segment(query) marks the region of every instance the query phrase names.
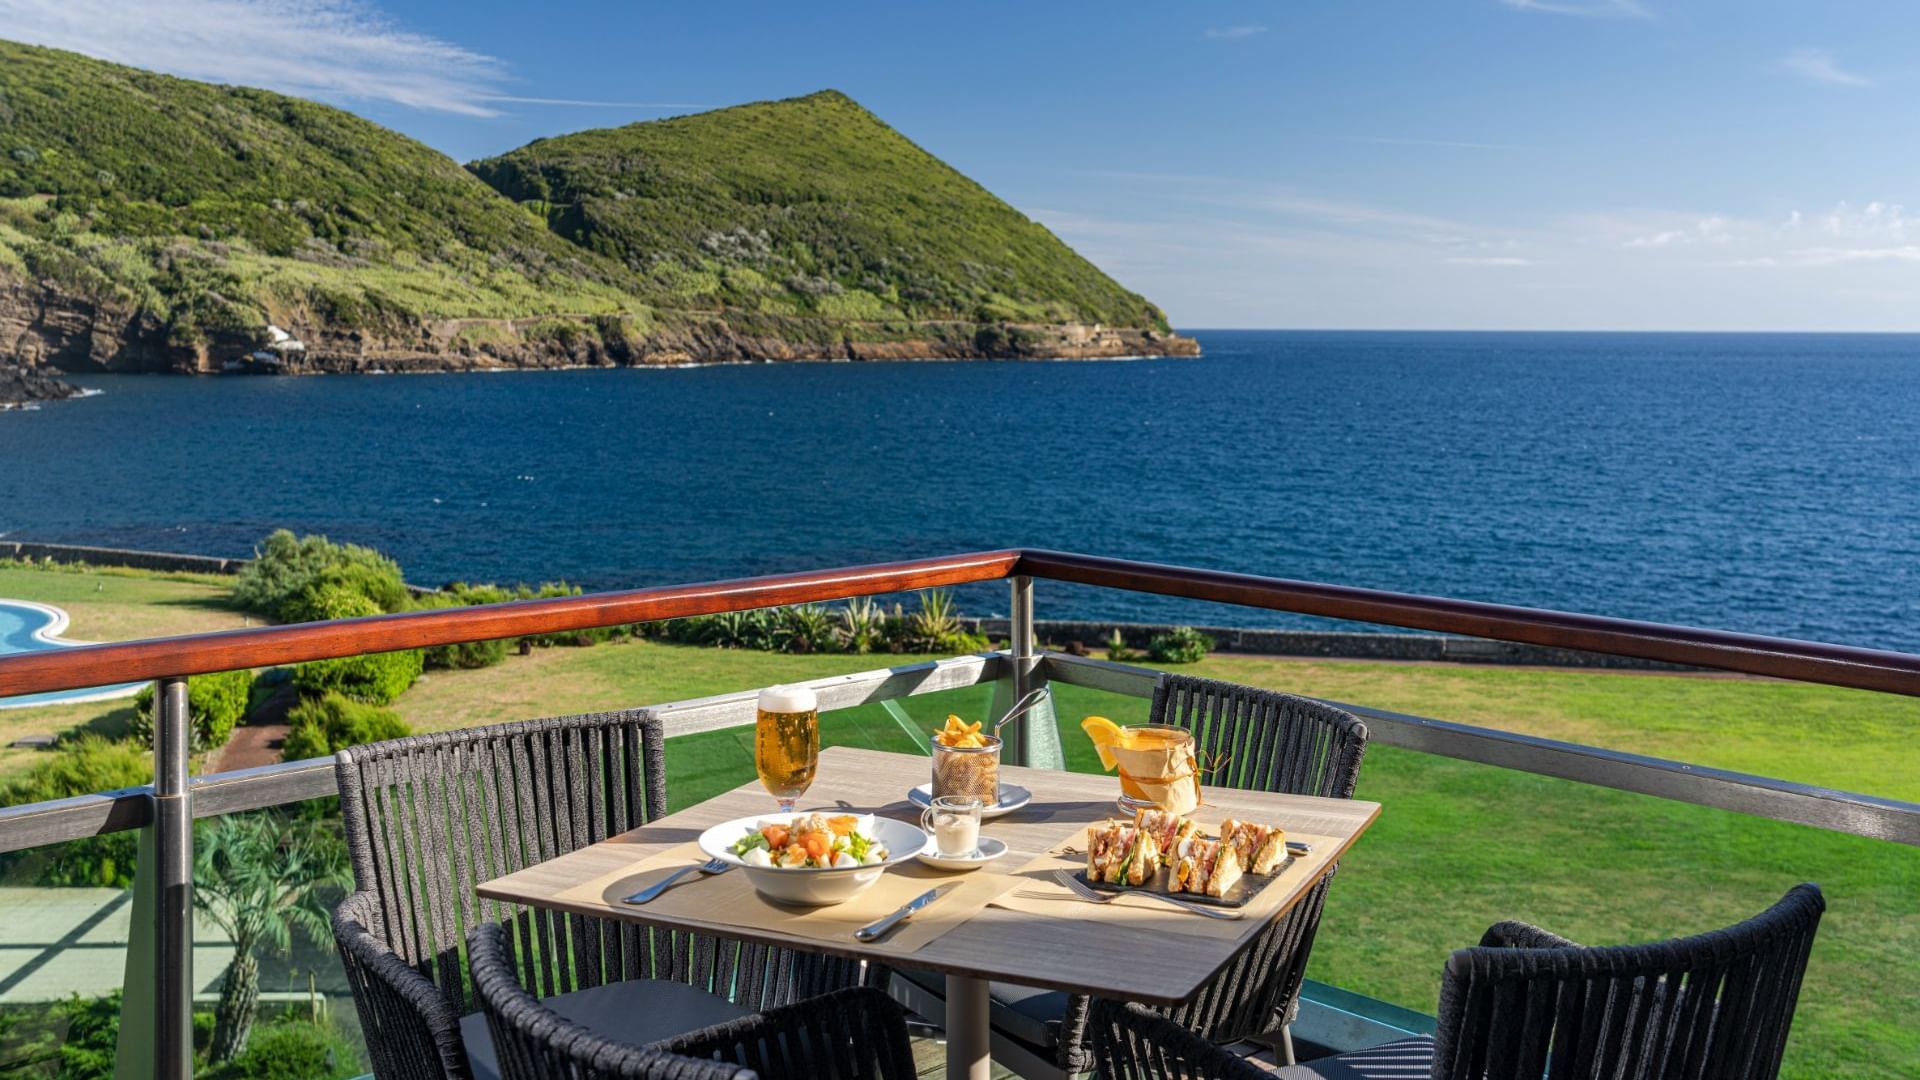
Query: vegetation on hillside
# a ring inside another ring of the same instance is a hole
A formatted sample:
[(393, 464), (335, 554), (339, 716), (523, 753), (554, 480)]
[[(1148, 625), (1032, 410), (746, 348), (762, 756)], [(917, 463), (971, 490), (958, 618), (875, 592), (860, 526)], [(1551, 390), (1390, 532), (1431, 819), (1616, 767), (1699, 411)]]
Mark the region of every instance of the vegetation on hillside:
[(1165, 316), (1142, 296), (1129, 292), (1042, 227), (912, 142), (843, 94), (824, 91), (804, 97), (549, 138), (470, 166), (484, 180), (547, 220), (558, 234), (629, 266), (674, 305), (856, 320), (951, 319), (974, 322), (1087, 323), (1166, 329)]
[(174, 349), (219, 343), (229, 356), (267, 342), (266, 324), (417, 342), (420, 323), (435, 319), (526, 320), (513, 328), (485, 320), (459, 330), (449, 348), (486, 350), (512, 343), (567, 352), (579, 337), (613, 350), (663, 328), (694, 334), (716, 317), (737, 334), (802, 345), (960, 337), (988, 352), (1020, 345), (1005, 327), (925, 329), (915, 319), (984, 323), (1091, 323), (1166, 330), (1165, 316), (1024, 216), (836, 92), (539, 141), (467, 169), (427, 146), (339, 109), (267, 91), (194, 82), (39, 47), (0, 41), (0, 283), (32, 280), (136, 316), (131, 325)]
[(210, 330), (256, 331), (268, 316), (297, 311), (342, 328), (382, 328), (423, 315), (509, 316), (620, 311), (634, 303), (628, 274), (544, 230), (443, 154), (345, 111), (272, 92), (183, 80), (59, 51), (0, 41), (0, 268), (143, 310), (167, 326), (176, 342), (191, 343)]

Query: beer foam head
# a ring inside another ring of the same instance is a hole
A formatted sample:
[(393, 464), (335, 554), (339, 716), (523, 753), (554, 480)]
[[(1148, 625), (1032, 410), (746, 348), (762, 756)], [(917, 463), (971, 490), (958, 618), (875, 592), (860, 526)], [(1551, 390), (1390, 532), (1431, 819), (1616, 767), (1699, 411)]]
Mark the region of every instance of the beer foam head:
[(813, 711), (817, 709), (817, 696), (812, 688), (805, 686), (777, 686), (763, 689), (759, 692), (758, 708), (771, 713), (792, 713)]

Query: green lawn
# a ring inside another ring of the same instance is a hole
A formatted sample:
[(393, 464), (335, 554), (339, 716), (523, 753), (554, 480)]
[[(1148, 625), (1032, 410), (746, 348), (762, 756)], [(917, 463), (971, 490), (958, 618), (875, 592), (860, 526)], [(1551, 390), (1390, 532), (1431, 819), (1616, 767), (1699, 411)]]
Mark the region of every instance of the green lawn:
[[(228, 579), (214, 575), (166, 574), (135, 570), (27, 566), (13, 561), (0, 561), (0, 599), (32, 600), (57, 606), (69, 613), (70, 624), (61, 636), (74, 641), (111, 641), (221, 630), (244, 626), (248, 619), (227, 603)], [(125, 731), (132, 714), (130, 697), (103, 702), (0, 710), (0, 784), (31, 766), (37, 752), (12, 748), (10, 744), (26, 735), (90, 731), (116, 737)]]
[[(1787, 1076), (1902, 1077), (1920, 1057), (1920, 1028), (1909, 1015), (1920, 996), (1920, 850), (1377, 746), (1363, 766), (1359, 795), (1385, 804), (1384, 816), (1343, 864), (1314, 953), (1311, 977), (1431, 1013), (1444, 958), (1502, 918), (1522, 918), (1590, 943), (1642, 941), (1720, 926), (1759, 910), (1799, 881), (1819, 881), (1830, 902), (1800, 1005)], [(1748, 679), (1216, 656), (1188, 670), (1233, 680), (1906, 799), (1920, 799), (1920, 702), (1882, 695)], [(773, 655), (634, 642), (579, 649), (547, 649), (480, 672), (436, 672), (397, 703), (416, 731), (666, 701), (875, 667), (914, 658)], [(668, 749), (670, 799), (681, 806), (753, 779), (750, 741), (744, 728), (673, 738)], [(1094, 758), (1076, 722), (1096, 711), (1127, 723), (1145, 718), (1146, 702), (1061, 685), (1056, 694), (1069, 767), (1090, 771)], [(911, 752), (914, 745), (882, 708), (867, 706), (823, 717), (823, 742)], [(931, 729), (949, 710), (977, 719), (988, 707), (983, 687), (905, 701), (916, 724)], [(31, 572), (34, 577), (0, 576), (0, 594), (65, 603), (48, 592), (76, 589), (71, 576)]]

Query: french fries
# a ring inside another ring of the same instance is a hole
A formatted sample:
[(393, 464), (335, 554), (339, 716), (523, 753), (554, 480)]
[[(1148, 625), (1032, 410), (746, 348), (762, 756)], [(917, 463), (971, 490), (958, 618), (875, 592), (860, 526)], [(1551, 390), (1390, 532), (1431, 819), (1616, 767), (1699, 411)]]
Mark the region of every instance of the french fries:
[(981, 732), (983, 726), (982, 722), (966, 723), (956, 715), (950, 714), (946, 720), (944, 728), (935, 731), (933, 737), (936, 742), (951, 748), (983, 748), (987, 745), (986, 738)]

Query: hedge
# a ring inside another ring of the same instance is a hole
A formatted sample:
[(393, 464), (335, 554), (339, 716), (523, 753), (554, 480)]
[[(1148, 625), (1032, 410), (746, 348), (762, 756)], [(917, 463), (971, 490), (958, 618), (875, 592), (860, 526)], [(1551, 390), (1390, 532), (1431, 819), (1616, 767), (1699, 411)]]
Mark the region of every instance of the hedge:
[(336, 692), (327, 692), (322, 696), (302, 701), (288, 712), (290, 730), (283, 744), (283, 761), (294, 761), (329, 756), (346, 747), (402, 737), (411, 733), (407, 724), (392, 710), (356, 701)]
[[(90, 734), (62, 742), (56, 753), (36, 763), (26, 775), (0, 787), (0, 806), (60, 799), (151, 784), (154, 775), (148, 750), (130, 741), (115, 742)], [(0, 856), (0, 868), (13, 866), (39, 864), (32, 881), (39, 885), (125, 887), (132, 883), (136, 845), (136, 832), (126, 831)]]
[(237, 576), (232, 595), (240, 606), (281, 622), (303, 621), (295, 604), (302, 595), (320, 586), (330, 584), (363, 595), (373, 602), (378, 612), (397, 612), (408, 608), (410, 596), (397, 563), (373, 549), (350, 544), (336, 544), (319, 535), (298, 537), (284, 528), (269, 535), (256, 550), (255, 557)]
[[(193, 752), (204, 752), (224, 745), (230, 737), (232, 730), (244, 717), (248, 708), (253, 676), (249, 670), (234, 671), (192, 676), (188, 680), (189, 742)], [(149, 684), (136, 695), (134, 717), (129, 728), (129, 737), (142, 748), (152, 744), (153, 687)]]

